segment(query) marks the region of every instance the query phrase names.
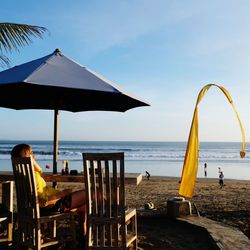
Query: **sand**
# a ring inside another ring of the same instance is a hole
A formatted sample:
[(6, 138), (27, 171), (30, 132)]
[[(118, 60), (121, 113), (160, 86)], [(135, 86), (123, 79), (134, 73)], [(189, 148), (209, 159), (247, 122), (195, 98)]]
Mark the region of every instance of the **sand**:
[[(171, 177), (152, 177), (148, 181), (145, 177), (138, 186), (126, 185), (126, 195), (127, 205), (138, 209), (138, 224), (139, 246), (142, 249), (217, 249), (208, 233), (199, 228), (180, 221), (173, 220), (167, 216), (166, 204), (168, 199), (178, 195), (179, 182), (179, 178)], [(201, 215), (211, 219), (225, 223), (225, 224), (239, 228), (250, 239), (250, 181), (232, 180), (224, 180), (225, 186), (221, 189), (217, 179), (208, 179), (202, 178), (197, 180), (194, 195), (190, 202), (195, 203)], [(142, 209), (147, 202), (153, 202), (155, 206), (156, 210), (146, 211)], [(73, 186), (64, 184), (60, 188), (71, 187)], [(76, 190), (79, 184), (74, 184)]]
[[(139, 249), (217, 249), (217, 247), (206, 230), (187, 223), (170, 218), (167, 215), (166, 205), (168, 199), (178, 195), (179, 179), (172, 177), (152, 177), (148, 181), (145, 177), (138, 186), (126, 185), (126, 195), (127, 205), (138, 209), (138, 227)], [(230, 180), (225, 180), (225, 185), (221, 190), (217, 179), (203, 179), (198, 179), (196, 184), (194, 196), (191, 202), (195, 203), (201, 215), (211, 219), (219, 221), (238, 228), (250, 239), (250, 181)], [(69, 188), (76, 190), (80, 188), (82, 184), (58, 183), (58, 189)], [(153, 202), (155, 206), (155, 210), (146, 211), (142, 209), (147, 202)]]
[[(250, 238), (250, 181), (230, 180), (225, 180), (224, 182), (225, 186), (221, 189), (219, 186), (217, 179), (197, 179), (194, 195), (191, 201), (195, 203), (201, 215), (238, 227)], [(145, 178), (140, 185), (136, 187), (134, 186), (127, 186), (127, 203), (132, 206), (138, 208), (143, 207), (146, 202), (153, 202), (158, 210), (165, 210), (167, 199), (178, 195), (179, 179), (170, 177), (153, 177), (148, 182)]]
[[(225, 185), (221, 190), (217, 179), (203, 179), (198, 179), (196, 185), (194, 195), (190, 202), (195, 203), (201, 215), (211, 219), (219, 221), (238, 228), (250, 239), (250, 181), (229, 180), (225, 180)], [(156, 235), (162, 232), (161, 228), (164, 228), (166, 236), (165, 240), (169, 239), (169, 235), (173, 230), (165, 224), (170, 222), (169, 221), (166, 216), (166, 201), (170, 198), (178, 195), (179, 182), (179, 178), (164, 177), (153, 177), (148, 181), (144, 178), (143, 182), (138, 187), (127, 186), (127, 203), (132, 206), (138, 208), (143, 207), (146, 202), (153, 202), (157, 210), (151, 212), (151, 216), (153, 219), (152, 226), (155, 227), (156, 233), (149, 232), (147, 240), (142, 237), (142, 239), (150, 241), (150, 238), (154, 245), (157, 240), (162, 241), (161, 237)], [(196, 238), (192, 233), (192, 242), (197, 241), (201, 243), (199, 240), (200, 236), (198, 233)], [(191, 242), (187, 242), (192, 249), (198, 249), (198, 246), (192, 245)], [(175, 245), (176, 249), (186, 249), (179, 245)], [(139, 236), (145, 234), (144, 230), (140, 232), (140, 227), (139, 226)], [(177, 243), (183, 240), (179, 235)], [(186, 241), (188, 236), (184, 236), (184, 232), (182, 232), (183, 237)], [(205, 248), (208, 244), (204, 240), (204, 246)], [(142, 218), (145, 219), (146, 215), (142, 213)], [(175, 234), (177, 231), (178, 225), (175, 229)], [(169, 243), (166, 248), (172, 245)], [(185, 228), (181, 224), (180, 227)], [(138, 214), (140, 217), (140, 212)]]

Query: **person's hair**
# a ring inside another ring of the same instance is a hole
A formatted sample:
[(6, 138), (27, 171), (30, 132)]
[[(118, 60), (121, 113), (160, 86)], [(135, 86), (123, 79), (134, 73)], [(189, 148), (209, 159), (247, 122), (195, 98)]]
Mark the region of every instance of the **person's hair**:
[(11, 152), (11, 157), (25, 157), (29, 156), (31, 152), (31, 148), (30, 145), (26, 144), (19, 144), (15, 146), (14, 147)]

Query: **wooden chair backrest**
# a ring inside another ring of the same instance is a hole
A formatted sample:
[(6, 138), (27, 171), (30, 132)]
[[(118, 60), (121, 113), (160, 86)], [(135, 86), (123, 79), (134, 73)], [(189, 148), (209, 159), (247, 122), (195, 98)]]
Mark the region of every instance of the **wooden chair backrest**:
[(124, 153), (83, 153), (83, 159), (87, 204), (87, 227), (91, 227), (90, 234), (93, 234), (93, 244), (101, 246), (111, 246), (115, 242), (114, 244), (118, 244), (118, 224), (125, 222), (125, 199), (124, 176)]
[(16, 188), (18, 215), (19, 218), (25, 218), (30, 217), (31, 219), (35, 219), (40, 218), (40, 213), (38, 199), (37, 191), (34, 172), (32, 161), (31, 157), (18, 157), (12, 159), (13, 172)]
[(5, 181), (1, 183), (2, 185), (2, 201), (1, 203), (5, 205), (8, 210), (8, 211), (13, 212), (13, 192), (14, 182), (12, 181)]
[(1, 183), (2, 187), (2, 197), (1, 206), (3, 206), (3, 210), (7, 209), (7, 211), (3, 211), (3, 213), (0, 213), (0, 221), (1, 223), (3, 221), (7, 223), (7, 236), (3, 238), (1, 236), (0, 242), (12, 242), (13, 234), (12, 236), (13, 222), (13, 192), (14, 182), (12, 181), (5, 181)]
[[(66, 219), (70, 221), (70, 226), (71, 233), (73, 237), (73, 246), (76, 250), (75, 237), (75, 230), (73, 218), (71, 213), (65, 213), (53, 215), (43, 216), (40, 217), (40, 212), (37, 189), (34, 169), (33, 166), (33, 162), (31, 157), (25, 157), (23, 158), (13, 158), (12, 162), (14, 177), (16, 188), (17, 203), (18, 213), (18, 245), (24, 246), (28, 249), (32, 249), (39, 250), (42, 248), (58, 244), (67, 241), (69, 237), (65, 237), (58, 239), (56, 233), (56, 221), (61, 220), (65, 222)], [(41, 231), (42, 227), (44, 229), (44, 233), (50, 238), (48, 241), (45, 241), (46, 237), (42, 242), (41, 239)]]

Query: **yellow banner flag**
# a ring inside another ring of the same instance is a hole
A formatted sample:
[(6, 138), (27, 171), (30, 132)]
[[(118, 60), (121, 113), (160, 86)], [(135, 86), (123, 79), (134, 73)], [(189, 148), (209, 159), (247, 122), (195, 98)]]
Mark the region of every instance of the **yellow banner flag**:
[(245, 136), (244, 129), (241, 122), (238, 114), (235, 108), (231, 97), (228, 91), (223, 87), (216, 84), (209, 84), (202, 88), (198, 96), (193, 116), (193, 119), (189, 135), (183, 167), (181, 181), (179, 191), (179, 195), (190, 198), (192, 198), (194, 190), (196, 179), (198, 167), (199, 148), (198, 127), (198, 106), (200, 102), (211, 86), (215, 86), (219, 88), (224, 94), (226, 96), (232, 107), (239, 123), (241, 131), (242, 137), (242, 149), (240, 152), (240, 156), (243, 158), (245, 155)]

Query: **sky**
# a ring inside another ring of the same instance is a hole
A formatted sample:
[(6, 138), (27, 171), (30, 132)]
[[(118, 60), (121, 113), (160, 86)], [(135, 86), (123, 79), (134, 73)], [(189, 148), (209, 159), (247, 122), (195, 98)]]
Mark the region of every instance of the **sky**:
[[(245, 129), (246, 141), (250, 140), (250, 15), (250, 0), (212, 0), (208, 1), (164, 0), (95, 0), (87, 1), (45, 0), (41, 1), (23, 0), (1, 0), (0, 22), (10, 22), (30, 24), (46, 27), (49, 31), (40, 39), (34, 39), (32, 44), (6, 55), (11, 61), (11, 67), (51, 54), (56, 48), (60, 48), (63, 54), (119, 85), (124, 89), (150, 104), (152, 106), (132, 109), (124, 113), (94, 111), (73, 113), (64, 111), (59, 112), (59, 140), (98, 140), (187, 141), (197, 96), (202, 87), (209, 83), (216, 83), (226, 88), (230, 93)], [(241, 141), (240, 127), (228, 101), (219, 89), (212, 87), (199, 105), (199, 136), (201, 141)], [(53, 140), (53, 112), (44, 110), (31, 110), (17, 111), (0, 107), (0, 139), (23, 140)]]

